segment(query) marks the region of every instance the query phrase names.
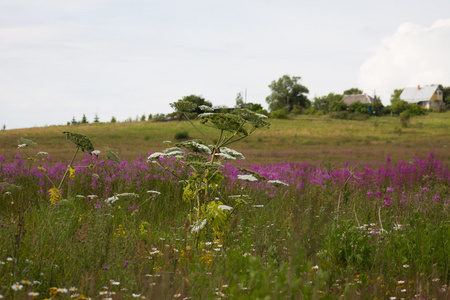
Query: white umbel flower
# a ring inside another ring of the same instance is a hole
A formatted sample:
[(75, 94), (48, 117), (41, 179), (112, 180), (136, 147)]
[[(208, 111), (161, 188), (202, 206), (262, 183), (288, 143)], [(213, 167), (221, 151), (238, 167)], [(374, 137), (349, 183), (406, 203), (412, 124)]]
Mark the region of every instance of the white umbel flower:
[(288, 186), (290, 185), (286, 183), (278, 180), (268, 180), (267, 182), (272, 184), (276, 186)]
[(203, 229), (205, 226), (207, 222), (207, 221), (206, 217), (205, 219), (199, 220), (196, 222), (195, 223), (192, 227), (191, 232), (194, 233), (192, 232), (197, 232)]
[(222, 210), (233, 210), (233, 207), (226, 205), (219, 205), (218, 208)]
[(255, 176), (251, 175), (247, 175), (247, 174), (245, 175), (238, 175), (238, 179), (246, 181), (255, 182), (253, 181), (258, 181), (258, 180)]

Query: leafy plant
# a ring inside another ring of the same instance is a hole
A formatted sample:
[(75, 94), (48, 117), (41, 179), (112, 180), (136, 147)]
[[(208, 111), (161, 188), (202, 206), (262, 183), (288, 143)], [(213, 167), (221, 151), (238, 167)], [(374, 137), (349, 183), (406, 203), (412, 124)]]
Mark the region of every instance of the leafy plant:
[[(179, 178), (184, 185), (183, 200), (191, 204), (191, 212), (188, 217), (191, 233), (195, 235), (194, 242), (197, 247), (201, 233), (205, 232), (208, 224), (213, 231), (215, 238), (223, 241), (226, 237), (229, 230), (233, 214), (239, 206), (247, 202), (241, 197), (236, 197), (233, 204), (227, 199), (221, 199), (222, 182), (224, 178), (222, 170), (223, 166), (221, 162), (225, 160), (243, 159), (244, 155), (226, 147), (231, 144), (239, 141), (249, 136), (257, 129), (267, 128), (271, 125), (265, 120), (266, 116), (244, 109), (236, 109), (231, 113), (204, 113), (197, 116), (201, 124), (214, 128), (219, 132), (214, 144), (207, 144), (208, 139), (200, 129), (189, 119), (188, 114), (197, 109), (195, 104), (189, 101), (179, 100), (171, 105), (177, 112), (182, 114), (205, 139), (190, 140), (178, 143), (162, 152), (153, 153), (148, 159), (159, 164), (166, 158), (175, 158), (180, 168), (187, 168), (190, 172), (189, 178)], [(208, 106), (200, 106), (201, 111), (212, 111)], [(172, 175), (179, 176), (176, 172), (172, 171)]]

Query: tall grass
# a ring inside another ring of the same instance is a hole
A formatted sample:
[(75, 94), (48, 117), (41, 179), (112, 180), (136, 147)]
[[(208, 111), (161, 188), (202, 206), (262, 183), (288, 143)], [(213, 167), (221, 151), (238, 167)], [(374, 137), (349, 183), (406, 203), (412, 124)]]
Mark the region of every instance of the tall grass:
[[(432, 154), (427, 157), (395, 162), (389, 158), (380, 164), (306, 163), (291, 162), (256, 164), (247, 167), (271, 180), (277, 180), (288, 184), (271, 184), (266, 181), (243, 183), (235, 179), (240, 172), (236, 164), (225, 165), (226, 182), (219, 193), (224, 204), (232, 204), (230, 196), (242, 193), (243, 188), (249, 192), (248, 204), (241, 208), (229, 234), (223, 242), (216, 241), (212, 232), (206, 232), (198, 248), (193, 248), (186, 221), (190, 206), (182, 201), (182, 186), (166, 171), (140, 158), (113, 163), (88, 154), (77, 162), (75, 178), (63, 183), (63, 200), (51, 206), (46, 192), (52, 185), (37, 167), (45, 168), (50, 179), (60, 178), (67, 164), (54, 162), (52, 158), (45, 158), (34, 165), (17, 154), (12, 162), (0, 156), (0, 241), (0, 294), (6, 299), (46, 298), (61, 299), (105, 299), (129, 299), (133, 298), (160, 299), (178, 298), (205, 299), (221, 298), (244, 299), (268, 298), (321, 299), (380, 299), (447, 298), (450, 278), (450, 227), (449, 216), (450, 194), (450, 174), (441, 161)], [(171, 166), (171, 160), (166, 160), (163, 164)], [(114, 197), (125, 193), (131, 193), (123, 197)], [(176, 170), (181, 175), (186, 170)]]

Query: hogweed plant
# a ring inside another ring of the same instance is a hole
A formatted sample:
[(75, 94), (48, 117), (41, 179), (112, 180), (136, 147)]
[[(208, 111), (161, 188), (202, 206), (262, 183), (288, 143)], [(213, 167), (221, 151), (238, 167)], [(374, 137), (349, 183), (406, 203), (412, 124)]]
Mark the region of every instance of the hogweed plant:
[[(177, 111), (181, 113), (204, 138), (176, 143), (174, 147), (170, 147), (163, 151), (154, 153), (149, 156), (148, 160), (158, 164), (178, 178), (184, 186), (182, 198), (192, 206), (186, 222), (186, 231), (194, 235), (194, 243), (197, 248), (201, 234), (206, 233), (208, 228), (212, 230), (215, 239), (223, 242), (230, 230), (237, 221), (236, 217), (232, 218), (240, 206), (247, 203), (243, 195), (226, 199), (221, 193), (224, 167), (222, 163), (227, 160), (244, 159), (242, 154), (227, 147), (249, 136), (257, 129), (269, 128), (270, 123), (265, 120), (267, 117), (245, 109), (236, 109), (231, 113), (214, 113), (211, 108), (204, 106), (198, 107), (204, 112), (197, 117), (201, 124), (217, 129), (218, 133), (214, 143), (208, 143), (209, 139), (194, 123), (187, 115), (196, 108), (196, 105), (188, 101), (180, 100), (170, 105)], [(180, 177), (176, 171), (162, 165), (165, 160), (172, 157), (176, 159), (178, 167), (187, 169), (186, 178)], [(242, 168), (243, 172), (251, 172)]]

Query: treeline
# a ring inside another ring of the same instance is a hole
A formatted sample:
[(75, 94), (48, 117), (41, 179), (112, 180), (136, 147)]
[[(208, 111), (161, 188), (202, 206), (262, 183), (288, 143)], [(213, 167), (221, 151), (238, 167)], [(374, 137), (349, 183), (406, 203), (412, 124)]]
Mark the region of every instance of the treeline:
[[(309, 92), (308, 88), (300, 83), (301, 77), (285, 75), (276, 80), (272, 81), (269, 85), (271, 92), (265, 99), (268, 104), (268, 110), (264, 109), (261, 104), (248, 101), (242, 96), (242, 92), (237, 94), (235, 108), (230, 108), (223, 106), (213, 106), (212, 102), (207, 100), (201, 96), (195, 95), (187, 95), (176, 101), (187, 101), (196, 104), (197, 108), (188, 115), (189, 118), (194, 118), (199, 114), (206, 112), (205, 108), (209, 108), (215, 112), (229, 112), (236, 108), (245, 108), (260, 114), (266, 115), (271, 118), (286, 119), (292, 116), (301, 114), (318, 115), (330, 114), (331, 118), (352, 119), (366, 119), (371, 116), (392, 115), (400, 116), (402, 114), (407, 117), (426, 114), (428, 111), (416, 104), (411, 104), (399, 98), (404, 89), (395, 89), (391, 95), (390, 105), (384, 106), (380, 98), (375, 95), (371, 98), (371, 103), (362, 103), (358, 101), (347, 105), (344, 101), (344, 95), (364, 95), (363, 91), (357, 88), (351, 88), (345, 91), (341, 94), (331, 93), (321, 97), (316, 97), (312, 100), (308, 99), (307, 95)], [(143, 115), (132, 118), (130, 117), (123, 122), (182, 120), (184, 117), (182, 113), (175, 111), (168, 114)], [(443, 98), (447, 108), (450, 104), (450, 86), (445, 87), (441, 84), (437, 86), (443, 93)], [(68, 125), (85, 124), (89, 122), (84, 114), (82, 118), (79, 122), (73, 117), (72, 121), (67, 123)], [(96, 113), (93, 123), (101, 122)], [(119, 121), (113, 116), (109, 122), (114, 123)]]

